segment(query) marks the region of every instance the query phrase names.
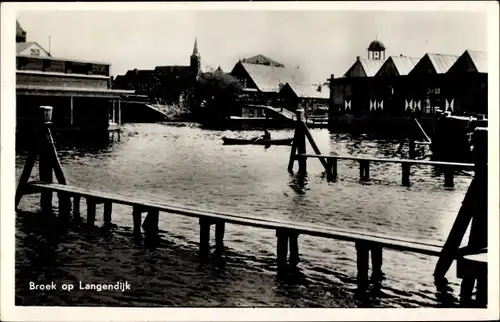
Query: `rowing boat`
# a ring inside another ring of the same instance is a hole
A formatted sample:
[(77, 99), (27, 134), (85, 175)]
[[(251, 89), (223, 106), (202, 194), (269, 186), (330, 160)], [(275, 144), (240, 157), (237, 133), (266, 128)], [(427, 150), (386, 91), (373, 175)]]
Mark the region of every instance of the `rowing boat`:
[(293, 138), (278, 139), (259, 139), (258, 137), (250, 139), (244, 139), (234, 138), (222, 137), (222, 139), (224, 143), (224, 145), (289, 145), (293, 142)]

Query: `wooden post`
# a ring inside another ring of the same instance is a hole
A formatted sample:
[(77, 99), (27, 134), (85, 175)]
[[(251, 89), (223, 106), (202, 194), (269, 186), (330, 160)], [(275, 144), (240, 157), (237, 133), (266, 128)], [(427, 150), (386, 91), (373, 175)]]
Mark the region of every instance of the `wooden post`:
[(80, 208), (81, 196), (77, 195), (73, 197), (73, 219), (76, 220), (80, 220)]
[(453, 169), (451, 167), (447, 167), (445, 168), (444, 177), (444, 186), (448, 188), (453, 188), (454, 186), (454, 173)]
[[(297, 119), (297, 130), (296, 128), (297, 136), (297, 151), (299, 155), (302, 154), (306, 154), (306, 138), (305, 133), (302, 122), (304, 121), (304, 117), (303, 112), (305, 112), (301, 109), (297, 109), (296, 111)], [(302, 174), (306, 174), (307, 172), (307, 159), (304, 157), (302, 157), (298, 159), (299, 167), (299, 173)]]
[(366, 242), (360, 241), (356, 241), (357, 261), (357, 280), (359, 289), (363, 290), (367, 288), (368, 284), (368, 280), (369, 258), (369, 247)]
[(277, 263), (278, 271), (283, 271), (286, 267), (287, 263), (288, 247), (288, 235), (286, 231), (282, 229), (278, 229), (276, 230), (277, 242)]
[(136, 236), (140, 236), (141, 234), (141, 229), (142, 213), (141, 209), (138, 208), (140, 207), (134, 206), (132, 215), (133, 217), (133, 234)]
[(20, 177), (16, 191), (15, 198), (15, 208), (17, 208), (24, 193), (25, 186), (28, 182), (31, 175), (32, 170), (35, 164), (38, 154), (36, 144), (32, 144), (32, 146), (28, 153), (27, 159)]
[(58, 193), (59, 209), (59, 217), (62, 219), (67, 219), (69, 218), (70, 210), (70, 198), (67, 194), (63, 193)]
[(289, 262), (291, 266), (296, 266), (299, 262), (299, 257), (298, 242), (298, 238), (299, 234), (297, 233), (293, 232), (289, 234), (289, 243), (290, 253)]
[(369, 170), (369, 162), (364, 160), (360, 160), (359, 162), (360, 170), (360, 180), (363, 181), (369, 181), (370, 177)]
[(338, 176), (338, 162), (337, 158), (332, 158), (330, 159), (329, 159), (331, 163), (331, 176), (333, 180), (336, 180)]
[(409, 141), (409, 159), (415, 159), (416, 157), (416, 148), (415, 141), (412, 137)]
[(382, 248), (380, 245), (374, 244), (371, 248), (372, 271), (372, 279), (379, 281), (382, 277), (383, 275), (382, 271), (383, 255)]
[[(52, 113), (52, 107), (48, 106), (41, 106), (40, 111), (43, 116), (43, 125), (41, 125), (43, 134), (38, 138), (40, 147), (39, 154), (39, 171), (40, 181), (47, 183), (53, 183), (53, 166), (51, 163), (51, 159), (47, 148), (47, 144), (44, 140), (46, 137), (45, 133), (51, 123)], [(52, 192), (48, 191), (41, 192), (41, 208), (43, 212), (48, 213), (52, 213)]]
[(199, 219), (200, 231), (200, 241), (199, 245), (200, 251), (200, 257), (204, 257), (208, 256), (210, 247), (210, 221), (206, 218), (201, 218)]
[(112, 220), (112, 202), (110, 201), (106, 201), (104, 204), (104, 208), (103, 217), (104, 225), (108, 225), (111, 224)]
[(150, 209), (143, 223), (142, 228), (143, 228), (145, 232), (155, 234), (153, 233), (158, 233), (159, 229), (159, 210), (155, 209)]
[(74, 124), (74, 105), (73, 96), (70, 96), (70, 125), (73, 126)]
[(115, 122), (115, 101), (113, 98), (112, 103), (112, 122)]
[(118, 103), (118, 124), (121, 128), (121, 101), (119, 98)]
[(95, 200), (91, 198), (88, 198), (86, 199), (87, 203), (87, 225), (89, 228), (94, 226), (95, 219), (96, 215), (96, 202)]
[(224, 251), (224, 242), (225, 226), (225, 222), (221, 220), (216, 223), (215, 229), (216, 251), (218, 254), (222, 254)]
[(407, 163), (402, 163), (402, 185), (405, 186), (410, 186), (410, 170), (411, 164)]

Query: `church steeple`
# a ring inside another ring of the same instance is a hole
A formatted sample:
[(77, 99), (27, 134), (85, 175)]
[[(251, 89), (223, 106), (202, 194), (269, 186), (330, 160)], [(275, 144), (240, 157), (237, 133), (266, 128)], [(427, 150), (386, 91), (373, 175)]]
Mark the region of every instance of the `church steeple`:
[(201, 59), (200, 55), (198, 51), (197, 40), (197, 38), (195, 38), (194, 46), (192, 55), (190, 57), (190, 65), (192, 72), (194, 75), (198, 75), (201, 71)]
[(197, 38), (195, 38), (194, 46), (192, 56), (200, 56), (198, 50), (197, 42)]

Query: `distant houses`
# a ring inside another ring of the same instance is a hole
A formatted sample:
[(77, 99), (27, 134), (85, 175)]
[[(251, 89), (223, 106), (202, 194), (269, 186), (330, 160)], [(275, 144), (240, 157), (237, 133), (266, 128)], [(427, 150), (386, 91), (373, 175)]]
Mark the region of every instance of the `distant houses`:
[(433, 115), (439, 110), (452, 112), (454, 114), (487, 114), (487, 77), (486, 54), (481, 52), (466, 50), (461, 56), (429, 53), (420, 58), (402, 56), (391, 56), (385, 59), (385, 46), (378, 40), (371, 43), (368, 49), (368, 58), (357, 57), (355, 61), (342, 77), (336, 78), (332, 75), (330, 82), (330, 88), (331, 92), (329, 113), (331, 118), (346, 115), (358, 116), (365, 115), (380, 115), (393, 116), (416, 115)]
[(307, 85), (307, 79), (299, 68), (291, 68), (260, 54), (249, 58), (238, 61), (233, 68), (230, 74), (238, 80), (242, 86), (243, 90), (249, 101), (258, 102), (264, 104), (275, 105), (279, 98), (279, 93), (282, 87), (288, 83), (294, 85)]
[(175, 103), (184, 100), (196, 82), (197, 78), (204, 72), (215, 72), (215, 69), (208, 66), (204, 66), (201, 61), (201, 56), (198, 49), (197, 38), (195, 41), (193, 51), (190, 57), (190, 64), (185, 66), (173, 65), (158, 66), (151, 70), (141, 70), (135, 69), (127, 71), (124, 75), (117, 76), (113, 83), (113, 89), (121, 89), (134, 90), (137, 95), (147, 95), (151, 98), (160, 98), (167, 102)]

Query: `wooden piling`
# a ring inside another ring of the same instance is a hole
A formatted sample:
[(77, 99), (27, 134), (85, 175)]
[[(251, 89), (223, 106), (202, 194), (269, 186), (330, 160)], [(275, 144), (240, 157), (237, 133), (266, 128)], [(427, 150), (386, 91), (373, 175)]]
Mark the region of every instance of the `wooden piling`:
[(216, 252), (221, 255), (224, 251), (224, 242), (225, 226), (225, 222), (221, 220), (216, 223), (215, 228), (215, 240)]
[(326, 170), (327, 177), (327, 181), (333, 181), (337, 179), (337, 159), (333, 158), (329, 158), (327, 161), (327, 172)]
[(368, 285), (368, 280), (369, 258), (369, 251), (370, 249), (366, 242), (360, 241), (356, 241), (357, 261), (357, 281), (359, 289), (365, 289)]
[(360, 178), (361, 181), (369, 181), (370, 179), (369, 165), (369, 161), (364, 160), (360, 160), (359, 162)]
[(382, 247), (379, 245), (375, 244), (371, 246), (371, 251), (372, 273), (372, 278), (376, 280), (378, 280), (383, 277), (381, 276), (383, 275), (382, 270), (383, 255)]
[[(302, 122), (304, 121), (303, 109), (296, 109), (297, 121), (297, 125), (296, 129), (297, 135), (296, 143), (297, 149), (298, 154), (306, 154), (306, 136)], [(298, 159), (299, 167), (299, 174), (307, 174), (307, 158), (302, 157)]]
[(402, 185), (405, 186), (410, 186), (410, 170), (411, 164), (407, 163), (402, 163)]
[(93, 227), (95, 222), (96, 212), (96, 201), (92, 198), (87, 198), (86, 203), (87, 201), (87, 226), (89, 227)]
[(159, 210), (155, 209), (150, 209), (142, 225), (142, 227), (146, 233), (157, 233), (159, 230)]
[(276, 230), (277, 242), (277, 263), (278, 271), (281, 271), (285, 269), (287, 265), (288, 247), (288, 236), (287, 232), (283, 229), (278, 229)]
[(112, 220), (112, 202), (108, 201), (104, 203), (104, 208), (103, 217), (104, 225), (108, 225), (111, 224)]
[(68, 219), (69, 217), (70, 212), (71, 208), (70, 196), (64, 193), (58, 193), (59, 213), (59, 217), (62, 219)]
[(141, 229), (142, 213), (141, 209), (140, 209), (137, 207), (133, 207), (133, 214), (132, 212), (133, 220), (133, 234), (136, 236), (140, 236), (141, 234)]
[(208, 219), (204, 218), (200, 218), (199, 222), (200, 228), (200, 241), (199, 245), (200, 255), (201, 257), (205, 257), (208, 256), (210, 248), (210, 222)]
[[(39, 171), (40, 181), (47, 183), (53, 183), (53, 177), (52, 166), (48, 157), (47, 152), (41, 149), (39, 159)], [(40, 202), (41, 208), (44, 213), (52, 213), (52, 201), (53, 193), (45, 191), (41, 193)]]
[(444, 186), (448, 188), (453, 188), (454, 186), (454, 172), (452, 168), (450, 167), (446, 167), (444, 174)]
[(298, 233), (290, 233), (288, 237), (289, 239), (289, 246), (290, 250), (289, 261), (290, 265), (295, 266), (299, 263), (299, 258), (298, 239)]

